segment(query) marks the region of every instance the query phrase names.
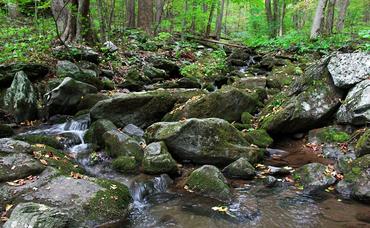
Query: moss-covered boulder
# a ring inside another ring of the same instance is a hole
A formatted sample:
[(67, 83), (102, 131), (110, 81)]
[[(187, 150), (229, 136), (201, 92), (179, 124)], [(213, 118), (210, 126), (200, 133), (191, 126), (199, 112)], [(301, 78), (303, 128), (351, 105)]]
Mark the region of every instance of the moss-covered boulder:
[(256, 175), (256, 171), (255, 169), (249, 162), (246, 158), (241, 158), (225, 167), (222, 171), (226, 177), (230, 178), (241, 179), (254, 179), (252, 178)]
[(124, 78), (124, 81), (118, 85), (121, 88), (125, 88), (131, 91), (139, 91), (143, 89), (145, 87), (143, 86), (151, 83), (151, 80), (146, 76), (142, 74), (141, 73), (139, 70), (134, 68), (135, 69), (130, 69)]
[(47, 102), (47, 106), (49, 111), (49, 115), (62, 114), (71, 114), (71, 115), (75, 114), (78, 110), (77, 108), (79, 103), (81, 102), (82, 97), (90, 93), (95, 93), (98, 91), (95, 87), (85, 83), (75, 80), (71, 78), (67, 77), (63, 81), (60, 85), (47, 94), (45, 95)]
[(230, 187), (229, 187), (226, 179), (218, 168), (214, 166), (210, 165), (205, 165), (197, 169), (192, 172), (186, 181), (186, 185), (187, 185), (189, 189), (195, 192), (209, 197), (218, 199), (224, 201), (228, 201), (231, 199), (232, 195)]
[(360, 157), (366, 154), (370, 154), (370, 129), (367, 129), (359, 139), (357, 142), (355, 149), (356, 155)]
[(370, 203), (370, 177), (369, 173), (370, 165), (370, 153), (363, 156), (354, 160), (350, 160), (347, 164), (343, 169), (344, 175), (344, 179), (337, 184), (336, 189), (342, 196), (349, 198), (349, 197), (365, 202)]
[(257, 146), (261, 148), (265, 148), (269, 146), (273, 143), (273, 140), (266, 131), (267, 130), (261, 129), (257, 129), (253, 130), (248, 130), (244, 132), (243, 133), (244, 138), (251, 144), (257, 145)]
[(88, 94), (82, 97), (77, 109), (79, 110), (83, 110), (90, 109), (97, 103), (100, 101), (107, 99), (111, 98), (110, 97), (104, 94), (98, 93), (96, 94)]
[(150, 144), (144, 149), (144, 157), (142, 163), (142, 167), (144, 172), (149, 174), (176, 173), (177, 171), (177, 164), (176, 162), (168, 151), (167, 147), (164, 142), (154, 142)]
[(164, 80), (168, 78), (168, 76), (165, 70), (160, 69), (150, 66), (144, 66), (143, 71), (144, 75), (150, 79), (154, 81), (160, 81)]
[(215, 118), (201, 119), (193, 119), (176, 122), (159, 122), (154, 124), (147, 128), (146, 133), (146, 138), (148, 142), (164, 141), (172, 155), (177, 159), (184, 161), (191, 161), (198, 164), (227, 164), (240, 158), (241, 157), (246, 157), (250, 162), (255, 163), (263, 157), (263, 151), (255, 147), (250, 147), (250, 145), (244, 138), (241, 132), (240, 132), (225, 120)]
[(103, 138), (105, 147), (105, 151), (110, 157), (115, 158), (121, 156), (134, 156), (137, 161), (141, 161), (143, 157), (143, 152), (141, 147), (139, 143), (134, 139), (128, 135), (117, 130), (111, 130), (109, 131), (108, 131), (103, 134)]
[(0, 138), (10, 137), (10, 136), (14, 135), (14, 130), (8, 125), (4, 124), (0, 124)]
[(94, 144), (100, 147), (104, 147), (104, 141), (103, 136), (105, 132), (113, 130), (115, 130), (118, 128), (110, 121), (105, 119), (101, 119), (96, 121), (90, 126), (90, 127), (88, 131), (85, 133), (84, 138), (84, 139), (86, 142)]
[(37, 97), (31, 82), (23, 71), (21, 71), (16, 73), (16, 74), (10, 88), (8, 88), (4, 97), (4, 104), (7, 110), (13, 113), (17, 122), (20, 122), (28, 120), (33, 120), (37, 118)]
[(152, 124), (161, 120), (166, 113), (170, 112), (176, 103), (184, 102), (192, 97), (205, 93), (204, 91), (198, 90), (191, 90), (176, 89), (172, 90), (160, 90), (145, 92), (141, 92), (126, 94), (119, 94), (110, 99), (101, 101), (99, 102), (92, 108), (90, 113), (93, 120), (102, 119), (107, 119), (113, 122), (118, 127), (124, 127), (129, 124), (133, 124), (141, 128), (145, 128)]
[(320, 144), (329, 143), (343, 143), (349, 141), (351, 137), (350, 136), (349, 134), (338, 126), (331, 126), (327, 127), (316, 129), (309, 131), (308, 139), (310, 143)]
[(32, 199), (33, 202), (38, 203), (47, 202), (47, 205), (51, 207), (58, 207), (59, 210), (67, 215), (69, 227), (89, 227), (94, 226), (114, 220), (125, 218), (130, 207), (131, 197), (127, 187), (117, 182), (103, 179), (99, 179), (84, 177), (80, 179), (64, 176), (60, 176), (53, 179), (43, 186), (24, 195), (24, 199), (22, 200)]
[(50, 69), (46, 66), (42, 64), (32, 63), (23, 63), (17, 62), (19, 63), (4, 64), (0, 64), (0, 88), (6, 88), (10, 86), (13, 80), (16, 73), (20, 71), (23, 71), (28, 76), (31, 81), (45, 77), (48, 73)]
[(256, 111), (258, 102), (258, 98), (257, 94), (253, 93), (246, 93), (240, 90), (232, 88), (229, 88), (221, 90), (202, 96), (194, 97), (187, 101), (184, 105), (177, 107), (168, 114), (162, 119), (165, 121), (177, 121), (184, 118), (211, 118), (211, 117), (224, 119), (230, 122), (236, 121), (240, 122), (241, 114), (244, 112), (248, 112), (252, 113)]
[(314, 192), (318, 190), (322, 190), (336, 182), (336, 179), (332, 174), (328, 167), (322, 164), (318, 163), (310, 163), (301, 167), (294, 172), (293, 175), (294, 180), (302, 186), (306, 192)]
[(53, 135), (40, 135), (33, 134), (29, 135), (19, 135), (15, 137), (14, 138), (14, 139), (23, 141), (27, 142), (31, 144), (44, 144), (48, 146), (52, 147), (56, 149), (63, 149), (64, 147), (62, 143), (58, 140), (61, 140), (61, 137)]
[(251, 125), (254, 117), (248, 112), (243, 112), (241, 115), (241, 123), (249, 125)]
[(119, 156), (119, 157), (113, 160), (112, 163), (112, 167), (117, 171), (123, 173), (135, 173), (137, 170), (137, 162), (134, 156)]
[(8, 221), (4, 224), (3, 228), (26, 227), (47, 227), (62, 228), (67, 227), (68, 223), (68, 215), (59, 210), (57, 207), (50, 207), (46, 205), (30, 202), (25, 203), (21, 203), (16, 206), (12, 212), (10, 217)]
[(285, 133), (296, 133), (311, 129), (321, 125), (330, 119), (340, 104), (340, 100), (342, 97), (342, 92), (337, 89), (333, 84), (327, 69), (327, 65), (328, 59), (324, 59), (320, 62), (315, 64), (308, 68), (303, 76), (296, 81), (294, 85), (290, 88), (288, 92), (283, 92), (273, 97), (268, 104), (262, 111), (259, 120), (260, 126), (265, 129), (270, 133), (276, 134)]

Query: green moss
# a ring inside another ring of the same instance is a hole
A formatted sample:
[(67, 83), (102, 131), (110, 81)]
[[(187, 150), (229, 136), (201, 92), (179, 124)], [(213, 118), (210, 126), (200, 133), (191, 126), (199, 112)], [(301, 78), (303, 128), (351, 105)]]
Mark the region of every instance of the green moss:
[(362, 156), (362, 155), (370, 153), (370, 128), (363, 133), (363, 134), (358, 140), (355, 147), (356, 149), (356, 153), (358, 156)]
[(112, 165), (113, 169), (123, 173), (132, 173), (136, 171), (136, 162), (135, 157), (131, 156), (119, 156), (119, 157), (113, 160)]
[(32, 146), (33, 152), (34, 150), (34, 155), (36, 159), (45, 160), (47, 163), (47, 165), (56, 168), (60, 173), (61, 174), (69, 176), (71, 172), (84, 174), (82, 173), (86, 172), (74, 161), (64, 153), (54, 148), (48, 146), (42, 147), (36, 146)]
[(273, 140), (264, 129), (257, 129), (259, 130), (255, 130), (244, 132), (243, 134), (244, 138), (250, 143), (258, 146), (262, 148), (265, 148), (269, 146), (273, 143)]
[(251, 124), (247, 124), (233, 123), (233, 126), (239, 130), (241, 131), (245, 129), (249, 129), (253, 127), (252, 126)]
[(350, 182), (350, 183), (355, 182), (363, 171), (370, 168), (370, 154), (368, 154), (356, 159), (350, 163), (348, 171), (344, 173), (345, 181)]
[(350, 135), (349, 135), (345, 132), (339, 130), (332, 127), (328, 127), (323, 129), (317, 134), (317, 136), (321, 141), (326, 142), (334, 142), (341, 143), (346, 142), (350, 139)]
[(252, 115), (248, 112), (243, 112), (241, 116), (241, 122), (244, 124), (249, 124), (249, 125), (251, 124), (253, 119), (253, 115)]
[(10, 136), (14, 135), (14, 133), (13, 129), (9, 126), (4, 124), (0, 124), (0, 138), (10, 137)]
[(58, 138), (56, 136), (42, 135), (19, 135), (13, 138), (15, 138), (15, 139), (27, 142), (31, 144), (42, 144), (58, 149), (63, 149), (63, 144), (59, 142)]
[(87, 219), (94, 220), (98, 221), (104, 219), (104, 221), (117, 219), (124, 218), (128, 211), (129, 205), (132, 200), (130, 193), (127, 186), (115, 181), (103, 179), (96, 179), (95, 182), (99, 185), (106, 189), (98, 191), (94, 197), (90, 201), (88, 205), (84, 208), (87, 213)]

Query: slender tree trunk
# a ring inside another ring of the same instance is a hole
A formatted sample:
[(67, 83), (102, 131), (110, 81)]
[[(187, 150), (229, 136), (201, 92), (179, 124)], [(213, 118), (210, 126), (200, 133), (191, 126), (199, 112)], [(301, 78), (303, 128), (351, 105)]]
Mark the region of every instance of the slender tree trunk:
[(154, 18), (153, 11), (153, 0), (139, 0), (138, 3), (138, 27), (142, 29), (148, 33), (148, 34), (152, 34), (153, 16)]
[(191, 32), (194, 34), (196, 30), (196, 18), (195, 14), (197, 7), (197, 2), (194, 0), (192, 2), (192, 19), (191, 28)]
[(216, 24), (216, 40), (219, 40), (221, 37), (222, 26), (222, 22), (224, 11), (225, 4), (225, 0), (221, 0), (221, 4), (219, 8), (218, 9), (219, 12), (218, 13)]
[(184, 14), (182, 22), (182, 30), (181, 39), (184, 40), (185, 38), (185, 34), (187, 30), (187, 23), (188, 7), (188, 0), (185, 0), (184, 3)]
[(8, 16), (12, 19), (16, 19), (21, 15), (19, 11), (18, 1), (11, 3), (7, 3)]
[(209, 37), (211, 29), (212, 22), (213, 18), (214, 11), (215, 9), (215, 5), (216, 5), (214, 1), (212, 1), (212, 5), (211, 6), (208, 20), (206, 29), (205, 34), (206, 39), (208, 37)]
[(270, 37), (274, 37), (274, 33), (273, 18), (271, 6), (271, 0), (265, 0), (265, 9), (267, 20), (267, 22), (269, 30)]
[(226, 5), (225, 19), (224, 26), (224, 32), (226, 35), (228, 31), (227, 28), (228, 28), (227, 25), (227, 21), (229, 14), (229, 8), (230, 0), (227, 0)]
[(328, 0), (327, 13), (326, 17), (325, 32), (328, 35), (332, 34), (333, 28), (334, 18), (334, 14), (335, 10), (336, 0)]
[(127, 27), (130, 28), (135, 28), (136, 26), (136, 21), (135, 0), (126, 0), (126, 17)]
[(276, 37), (278, 33), (278, 29), (279, 27), (278, 23), (279, 19), (279, 0), (273, 0), (273, 36), (271, 37)]
[(286, 7), (285, 0), (282, 0), (281, 12), (280, 16), (279, 25), (279, 36), (283, 36), (284, 32), (284, 19), (286, 11)]
[(363, 22), (368, 25), (368, 24), (370, 21), (370, 2), (368, 1), (364, 1), (364, 6), (363, 10), (364, 8), (363, 17)]
[(102, 0), (97, 0), (98, 11), (100, 19), (100, 31), (101, 41), (103, 42), (107, 41), (106, 26), (105, 16), (103, 11)]
[(324, 15), (324, 11), (326, 4), (327, 0), (319, 0), (314, 17), (313, 22), (311, 29), (311, 33), (310, 38), (312, 39), (316, 39), (320, 33), (321, 28), (321, 24), (323, 20)]
[(115, 0), (111, 0), (111, 6), (109, 14), (109, 18), (108, 25), (109, 32), (111, 32), (112, 28), (113, 21), (115, 12), (115, 2), (116, 4)]
[(349, 0), (342, 0), (342, 2), (339, 12), (337, 24), (337, 30), (338, 32), (342, 32), (344, 28), (345, 17), (346, 15), (347, 9), (349, 5)]
[(156, 7), (155, 14), (155, 25), (154, 34), (157, 34), (159, 30), (162, 19), (165, 3), (165, 0), (156, 0), (156, 5), (155, 9)]

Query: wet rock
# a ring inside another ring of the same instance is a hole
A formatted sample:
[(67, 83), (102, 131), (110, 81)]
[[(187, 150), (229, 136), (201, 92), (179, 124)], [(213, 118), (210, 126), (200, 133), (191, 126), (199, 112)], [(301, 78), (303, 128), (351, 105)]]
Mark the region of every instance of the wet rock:
[(122, 131), (127, 134), (131, 136), (142, 137), (144, 136), (145, 132), (140, 128), (132, 124), (129, 124), (125, 126)]
[(271, 176), (266, 176), (266, 178), (264, 180), (264, 185), (268, 187), (274, 187), (276, 185), (277, 181), (277, 179), (275, 177)]
[(279, 167), (271, 166), (267, 166), (268, 172), (270, 175), (275, 176), (285, 176), (290, 174), (292, 169), (290, 167), (290, 169), (286, 167)]
[(355, 159), (356, 157), (355, 152), (354, 154), (354, 149), (352, 145), (348, 145), (348, 147), (346, 148), (344, 148), (337, 144), (333, 144), (329, 143), (330, 144), (324, 144), (322, 147), (322, 153), (325, 158), (331, 159), (337, 161), (338, 161), (341, 159)]
[(119, 157), (113, 160), (112, 163), (112, 167), (119, 172), (124, 173), (135, 173), (137, 169), (137, 163), (134, 156), (120, 156)]
[(253, 178), (256, 174), (255, 168), (252, 166), (246, 158), (241, 158), (225, 167), (222, 171), (226, 177), (230, 178), (239, 179), (253, 179)]
[(235, 121), (240, 121), (241, 114), (244, 112), (248, 112), (252, 113), (256, 111), (258, 102), (258, 98), (256, 94), (251, 94), (245, 93), (240, 90), (231, 88), (231, 89), (220, 90), (209, 94), (197, 97), (194, 97), (187, 101), (184, 105), (177, 107), (164, 117), (163, 121), (177, 121), (184, 118), (211, 118), (211, 117), (224, 119), (230, 122)]
[(56, 207), (64, 213), (68, 214), (69, 222), (68, 226), (75, 227), (93, 227), (102, 223), (123, 218), (127, 215), (131, 198), (130, 194), (127, 187), (117, 182), (103, 179), (88, 178), (80, 179), (75, 179), (70, 177), (60, 176), (50, 181), (49, 183), (23, 196), (23, 200), (35, 202), (35, 203), (48, 202), (48, 206)]
[(239, 79), (238, 79), (231, 85), (233, 86), (240, 89), (248, 89), (265, 88), (266, 86), (266, 77), (244, 77)]
[(162, 175), (155, 177), (150, 176), (146, 175), (141, 175), (137, 176), (130, 187), (133, 197), (135, 201), (143, 202), (143, 200), (149, 200), (151, 196), (158, 195), (156, 194), (167, 192), (168, 187), (172, 184), (173, 184), (173, 180), (166, 174), (162, 174)]
[(67, 227), (68, 219), (68, 215), (60, 211), (58, 208), (46, 206), (46, 205), (29, 202), (27, 203), (22, 203), (17, 205), (12, 212), (10, 217), (8, 221), (4, 224), (3, 228), (26, 227), (51, 227), (60, 228)]
[(343, 54), (337, 54), (331, 57), (330, 61), (328, 65), (328, 69), (333, 79), (334, 83), (337, 87), (344, 88), (352, 87), (351, 86), (368, 78), (370, 74), (370, 55), (367, 53), (347, 53)]
[(370, 122), (370, 99), (369, 95), (370, 91), (370, 79), (363, 81), (359, 83), (349, 91), (346, 98), (340, 107), (338, 111), (336, 116), (339, 123), (347, 123), (357, 125), (364, 125)]
[(331, 175), (330, 170), (328, 173), (326, 166), (322, 164), (318, 163), (311, 163), (306, 165), (305, 165), (296, 170), (293, 174), (293, 178), (300, 184), (303, 186), (305, 191), (309, 192), (313, 192), (318, 190), (323, 189), (335, 183), (336, 182), (336, 178)]
[(63, 149), (64, 146), (63, 145), (58, 139), (56, 136), (47, 135), (43, 135), (32, 134), (28, 135), (19, 135), (15, 137), (13, 137), (17, 140), (19, 140), (27, 142), (31, 144), (44, 144), (52, 147), (58, 149)]
[[(60, 143), (62, 144), (62, 148), (65, 149), (69, 148), (75, 145), (81, 144), (82, 142), (80, 136), (71, 132), (66, 132), (57, 135), (56, 138), (59, 142)], [(57, 147), (56, 149), (58, 149)]]
[(191, 78), (188, 78), (184, 77), (184, 78), (168, 80), (163, 82), (160, 82), (153, 84), (145, 86), (145, 89), (148, 90), (164, 89), (181, 88), (187, 88), (191, 89), (193, 88), (200, 89), (201, 87), (199, 80)]
[(14, 135), (14, 130), (8, 125), (4, 124), (0, 124), (0, 138), (10, 137), (10, 136)]
[(151, 80), (146, 76), (141, 74), (139, 70), (134, 68), (135, 69), (130, 69), (125, 77), (124, 76), (125, 81), (120, 84), (119, 85), (120, 88), (125, 88), (131, 91), (139, 91), (144, 89), (144, 86), (151, 83)]
[(37, 118), (37, 102), (36, 93), (35, 93), (31, 82), (23, 71), (21, 71), (16, 73), (16, 74), (10, 88), (7, 89), (4, 99), (5, 106), (10, 112), (14, 113), (15, 118), (17, 122), (21, 122), (27, 120), (33, 120)]
[(245, 66), (249, 65), (252, 59), (250, 52), (250, 50), (246, 49), (234, 49), (227, 59), (228, 64), (234, 66)]
[(100, 101), (107, 99), (111, 98), (110, 97), (104, 94), (103, 94), (97, 93), (99, 94), (88, 94), (82, 97), (77, 109), (79, 110), (83, 110), (90, 109), (97, 103)]
[(356, 155), (359, 157), (368, 154), (370, 154), (370, 129), (367, 129), (359, 139), (357, 142), (356, 147)]
[(114, 158), (120, 156), (134, 156), (137, 161), (141, 161), (143, 157), (143, 152), (139, 142), (138, 142), (128, 135), (121, 132), (117, 130), (111, 130), (109, 131), (108, 131), (103, 134), (103, 138), (105, 147), (105, 151), (109, 156)]
[(88, 84), (74, 80), (74, 79), (67, 77), (63, 81), (59, 86), (54, 89), (49, 93), (45, 95), (47, 100), (47, 106), (49, 111), (49, 115), (62, 114), (76, 114), (78, 104), (81, 102), (81, 98), (87, 94), (92, 93), (96, 93), (98, 89)]
[(164, 142), (155, 142), (146, 146), (144, 150), (144, 157), (142, 163), (143, 170), (145, 173), (152, 174), (172, 173), (173, 174), (177, 172), (177, 164), (176, 162), (168, 151), (167, 147)]
[(178, 89), (176, 90), (161, 90), (146, 92), (142, 92), (126, 94), (120, 94), (110, 99), (98, 102), (90, 111), (91, 117), (93, 120), (102, 119), (107, 119), (113, 122), (118, 127), (124, 127), (129, 124), (133, 124), (141, 128), (145, 128), (150, 125), (161, 120), (165, 114), (172, 110), (176, 102), (184, 102), (194, 96), (205, 93), (204, 91), (196, 90), (186, 90)]
[(4, 138), (0, 139), (0, 153), (28, 153), (28, 154), (32, 153), (32, 149), (30, 144), (25, 142), (8, 138)]
[(242, 157), (246, 158), (252, 163), (256, 162), (263, 156), (263, 152), (254, 147), (250, 147), (248, 142), (245, 140), (240, 132), (225, 120), (213, 118), (203, 119), (194, 119), (196, 118), (178, 122), (159, 122), (154, 124), (147, 128), (146, 133), (146, 138), (149, 142), (164, 141), (172, 155), (182, 161), (191, 161), (198, 164), (228, 164)]
[(90, 127), (88, 131), (86, 132), (84, 136), (84, 140), (89, 143), (95, 144), (99, 146), (100, 147), (104, 147), (104, 141), (103, 137), (104, 133), (112, 130), (116, 130), (118, 128), (110, 121), (105, 119), (102, 119), (95, 121)]
[(13, 80), (16, 73), (20, 71), (23, 71), (28, 77), (31, 81), (45, 77), (48, 73), (50, 69), (46, 66), (41, 64), (33, 63), (12, 63), (10, 64), (0, 64), (0, 88), (6, 88), (10, 86)]
[(323, 124), (327, 120), (329, 119), (336, 110), (340, 103), (340, 99), (342, 98), (342, 93), (335, 88), (332, 82), (326, 67), (328, 59), (323, 59), (320, 63), (315, 64), (306, 70), (305, 74), (291, 87), (289, 93), (283, 92), (274, 96), (268, 104), (262, 111), (259, 121), (262, 128), (273, 134), (302, 132), (313, 128)]
[(0, 155), (0, 182), (16, 180), (17, 179), (24, 178), (30, 175), (36, 175), (42, 172), (45, 168), (40, 162), (36, 160), (30, 155), (22, 153), (13, 153), (5, 155)]
[(91, 62), (98, 64), (100, 61), (100, 55), (91, 48), (86, 46), (83, 46), (79, 45), (79, 47), (71, 46), (73, 45), (68, 45), (68, 48), (63, 45), (53, 48), (52, 51), (53, 55), (59, 59), (68, 60), (72, 61), (77, 59), (78, 60), (83, 60)]
[(190, 190), (195, 191), (195, 192), (209, 197), (227, 201), (230, 200), (232, 195), (230, 187), (229, 188), (226, 178), (222, 174), (219, 169), (214, 166), (209, 165), (205, 165), (197, 169), (192, 172), (186, 181), (186, 185), (188, 186)]
[(269, 146), (273, 143), (273, 140), (266, 131), (267, 130), (261, 129), (255, 129), (257, 130), (252, 130), (243, 132), (243, 135), (247, 142), (248, 142), (251, 144), (253, 144), (261, 148), (265, 148)]

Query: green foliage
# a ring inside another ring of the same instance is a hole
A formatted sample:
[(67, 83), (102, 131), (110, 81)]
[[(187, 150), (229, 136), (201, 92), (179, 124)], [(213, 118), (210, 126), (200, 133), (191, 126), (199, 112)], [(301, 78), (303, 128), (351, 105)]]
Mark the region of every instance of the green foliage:
[(39, 62), (47, 59), (51, 51), (50, 47), (51, 41), (56, 37), (54, 22), (50, 19), (39, 19), (36, 26), (30, 21), (21, 23), (19, 22), (9, 21), (4, 15), (0, 15), (0, 21), (5, 22), (0, 24), (0, 63), (5, 62), (19, 61), (26, 62)]

